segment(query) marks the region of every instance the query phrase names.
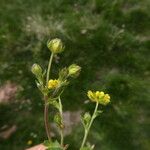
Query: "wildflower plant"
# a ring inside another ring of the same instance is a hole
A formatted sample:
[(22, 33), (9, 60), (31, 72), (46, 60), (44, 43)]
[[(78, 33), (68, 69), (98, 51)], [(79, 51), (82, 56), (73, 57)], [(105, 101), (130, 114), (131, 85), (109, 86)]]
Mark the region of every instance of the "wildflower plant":
[[(61, 40), (56, 38), (47, 42), (47, 46), (51, 53), (47, 70), (43, 70), (41, 66), (37, 64), (33, 64), (32, 68), (31, 69), (32, 73), (35, 75), (36, 79), (36, 83), (38, 88), (41, 92), (43, 95), (45, 107), (44, 108), (44, 119), (46, 132), (48, 140), (44, 141), (44, 145), (45, 145), (47, 150), (64, 150), (68, 149), (68, 144), (64, 144), (64, 130), (65, 126), (63, 116), (63, 107), (61, 97), (64, 91), (66, 86), (70, 83), (71, 78), (76, 78), (80, 75), (81, 67), (75, 64), (73, 64), (60, 70), (58, 74), (58, 78), (56, 79), (51, 79), (51, 75), (50, 73), (53, 59), (54, 55), (55, 55), (64, 51), (64, 46)], [(102, 113), (102, 111), (98, 110), (98, 106), (100, 105), (104, 105), (104, 106), (110, 103), (110, 96), (102, 91), (97, 91), (95, 92), (90, 90), (86, 93), (90, 101), (95, 103), (95, 107), (94, 111), (92, 115), (88, 112), (85, 113), (81, 119), (82, 123), (84, 127), (84, 133), (83, 140), (79, 149), (80, 150), (93, 150), (95, 146), (93, 146), (86, 144), (88, 134), (93, 123), (94, 119)], [(60, 134), (60, 142), (56, 141), (52, 141), (50, 131), (50, 125), (48, 117), (49, 113), (49, 106), (51, 105), (58, 111), (55, 115), (54, 117), (54, 121), (56, 124), (59, 130)]]

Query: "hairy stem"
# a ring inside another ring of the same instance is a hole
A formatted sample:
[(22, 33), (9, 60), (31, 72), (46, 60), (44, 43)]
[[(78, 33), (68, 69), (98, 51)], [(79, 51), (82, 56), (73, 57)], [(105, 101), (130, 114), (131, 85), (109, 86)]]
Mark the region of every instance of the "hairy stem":
[[(46, 132), (47, 136), (49, 140), (51, 139), (50, 130), (49, 119), (48, 119), (49, 105), (47, 104), (48, 98), (45, 94), (44, 98), (45, 102), (44, 111), (44, 120)], [(50, 74), (51, 67), (54, 54), (52, 53), (50, 57), (47, 71), (46, 81), (46, 85), (48, 85), (49, 78)]]
[[(62, 109), (62, 104), (60, 96), (59, 95), (58, 101), (59, 99), (59, 104), (60, 108), (59, 106), (59, 111), (61, 118), (62, 124), (63, 126), (63, 109), (62, 111), (63, 107)], [(61, 139), (60, 143), (61, 141), (61, 146), (63, 146), (64, 141), (63, 128), (64, 127), (60, 128), (60, 133)]]
[(93, 113), (92, 117), (88, 126), (87, 129), (85, 129), (84, 137), (81, 145), (80, 149), (83, 148), (87, 139), (88, 134), (92, 124), (95, 118), (98, 107), (98, 103), (97, 101), (94, 112)]

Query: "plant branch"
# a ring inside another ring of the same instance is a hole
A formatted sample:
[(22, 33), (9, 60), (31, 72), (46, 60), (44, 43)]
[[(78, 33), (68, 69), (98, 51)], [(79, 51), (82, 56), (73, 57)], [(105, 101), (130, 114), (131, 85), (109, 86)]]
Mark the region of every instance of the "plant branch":
[[(50, 132), (50, 128), (48, 116), (49, 108), (48, 102), (48, 98), (45, 94), (44, 97), (45, 102), (44, 111), (44, 120), (46, 132), (48, 138), (50, 141), (51, 137)], [(50, 74), (51, 67), (54, 54), (52, 53), (50, 57), (47, 71), (46, 81), (46, 85), (48, 85), (49, 78)]]
[(92, 117), (89, 124), (87, 128), (85, 128), (84, 138), (83, 139), (80, 149), (83, 148), (87, 139), (88, 134), (92, 124), (95, 118), (98, 107), (98, 103), (97, 101), (94, 112), (93, 113)]

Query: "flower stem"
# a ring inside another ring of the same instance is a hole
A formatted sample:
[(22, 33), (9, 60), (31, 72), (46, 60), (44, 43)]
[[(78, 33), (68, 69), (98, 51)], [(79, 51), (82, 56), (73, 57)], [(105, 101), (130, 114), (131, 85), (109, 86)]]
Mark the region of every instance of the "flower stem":
[(54, 54), (53, 52), (50, 57), (47, 71), (46, 84), (48, 84), (50, 73), (52, 62)]
[[(62, 124), (63, 126), (63, 109), (62, 111), (63, 107), (62, 109), (62, 104), (60, 96), (59, 95), (58, 101), (59, 99), (59, 104), (60, 108), (59, 106), (59, 111), (61, 118)], [(60, 134), (61, 138), (60, 143), (61, 141), (61, 145), (62, 147), (64, 142), (63, 129), (65, 127), (63, 127), (61, 128), (60, 129)]]
[[(49, 105), (47, 104), (48, 98), (45, 94), (44, 97), (45, 102), (44, 111), (44, 120), (46, 132), (47, 136), (49, 140), (51, 139), (50, 130), (49, 121), (48, 117)], [(50, 73), (52, 62), (54, 54), (52, 53), (50, 57), (47, 71), (46, 82), (46, 86), (48, 84)]]
[(92, 117), (88, 126), (87, 129), (85, 129), (84, 137), (81, 145), (80, 149), (83, 148), (87, 139), (88, 134), (92, 124), (95, 118), (98, 107), (98, 103), (97, 101), (94, 112), (93, 113)]

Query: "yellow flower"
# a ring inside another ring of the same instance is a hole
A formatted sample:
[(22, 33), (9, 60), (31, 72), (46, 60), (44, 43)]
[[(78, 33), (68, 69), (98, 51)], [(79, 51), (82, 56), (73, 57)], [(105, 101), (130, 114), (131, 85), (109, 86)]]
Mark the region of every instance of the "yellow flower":
[(33, 141), (32, 140), (28, 140), (27, 143), (27, 145), (32, 145)]
[(91, 101), (96, 102), (97, 101), (96, 98), (95, 94), (91, 91), (88, 91), (87, 95)]
[(54, 89), (58, 87), (59, 85), (59, 80), (53, 79), (55, 80), (52, 79), (48, 81), (48, 89)]
[(109, 103), (110, 103), (110, 98), (109, 94), (105, 94), (104, 92), (100, 91), (92, 92), (91, 90), (89, 91), (88, 91), (87, 95), (92, 102), (98, 102), (99, 104), (106, 105)]
[(51, 52), (56, 53), (54, 54), (58, 53), (61, 53), (64, 49), (63, 43), (62, 43), (61, 39), (56, 38), (52, 40), (47, 42), (47, 46)]

